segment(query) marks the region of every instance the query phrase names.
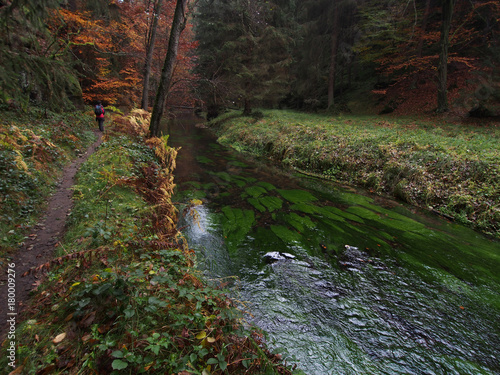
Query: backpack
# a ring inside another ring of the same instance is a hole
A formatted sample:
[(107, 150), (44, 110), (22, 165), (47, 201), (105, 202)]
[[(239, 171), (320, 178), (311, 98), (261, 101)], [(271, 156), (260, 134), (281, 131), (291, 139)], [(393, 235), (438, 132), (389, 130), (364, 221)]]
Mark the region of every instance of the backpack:
[(96, 105), (95, 109), (95, 113), (98, 117), (99, 116), (103, 114), (103, 109), (101, 105)]

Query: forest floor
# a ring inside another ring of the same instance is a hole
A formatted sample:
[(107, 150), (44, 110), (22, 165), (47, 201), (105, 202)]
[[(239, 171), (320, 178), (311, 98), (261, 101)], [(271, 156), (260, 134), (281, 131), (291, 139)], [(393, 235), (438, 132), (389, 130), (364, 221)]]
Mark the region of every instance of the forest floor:
[[(75, 183), (75, 176), (79, 168), (99, 146), (102, 142), (102, 132), (95, 130), (97, 139), (90, 147), (68, 166), (64, 170), (55, 192), (49, 200), (47, 208), (40, 221), (17, 252), (11, 255), (8, 268), (15, 271), (15, 306), (13, 311), (17, 314), (21, 314), (26, 303), (29, 299), (31, 291), (40, 284), (40, 276), (35, 272), (30, 272), (54, 258), (54, 252), (63, 234), (67, 217), (73, 207), (72, 192), (71, 188)], [(2, 273), (0, 280), (0, 301), (7, 301), (8, 293), (7, 273)], [(6, 317), (12, 305), (1, 303), (0, 308), (0, 316)], [(1, 324), (0, 329), (0, 343), (4, 338), (8, 329), (8, 324)]]

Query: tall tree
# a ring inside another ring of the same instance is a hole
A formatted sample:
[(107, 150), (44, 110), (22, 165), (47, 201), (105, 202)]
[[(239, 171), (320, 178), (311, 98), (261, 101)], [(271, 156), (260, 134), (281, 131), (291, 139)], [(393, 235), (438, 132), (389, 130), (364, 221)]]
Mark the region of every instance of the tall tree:
[(442, 15), (441, 34), (439, 43), (440, 49), (438, 64), (438, 80), (437, 101), (438, 103), (437, 112), (443, 112), (448, 111), (447, 84), (447, 73), (449, 41), (449, 35), (455, 0), (442, 0)]
[(160, 132), (160, 124), (164, 111), (165, 102), (171, 83), (175, 63), (177, 56), (180, 36), (186, 24), (187, 18), (186, 11), (186, 7), (188, 0), (177, 0), (174, 16), (171, 28), (168, 47), (155, 100), (149, 130), (150, 136), (159, 136)]
[(256, 0), (252, 1), (200, 0), (198, 4), (198, 12), (195, 19), (196, 25), (196, 34), (199, 41), (198, 55), (199, 55), (197, 72), (202, 76), (201, 95), (209, 108), (235, 104), (243, 108), (245, 114), (250, 113), (254, 105), (275, 106), (290, 89), (291, 80), (289, 75), (290, 65), (293, 61), (292, 48), (296, 41), (294, 37), (293, 13), (296, 6), (294, 1), (277, 0), (273, 1)]
[(161, 10), (162, 0), (156, 0), (154, 6), (153, 11), (153, 15), (152, 20), (148, 29), (146, 44), (147, 51), (146, 56), (143, 73), (143, 90), (141, 104), (141, 108), (147, 110), (149, 106), (149, 83), (151, 71), (151, 66), (153, 58), (158, 22)]
[(294, 71), (296, 75), (294, 82), (294, 91), (290, 105), (305, 109), (331, 108), (334, 103), (334, 96), (342, 77), (342, 72), (348, 72), (352, 63), (352, 47), (354, 39), (353, 31), (357, 17), (357, 10), (358, 6), (356, 0), (308, 0), (301, 3), (301, 9), (299, 13), (299, 22), (301, 23), (303, 32), (295, 58)]
[(336, 76), (337, 58), (337, 54), (339, 38), (340, 31), (339, 16), (339, 7), (337, 2), (333, 9), (334, 14), (333, 19), (333, 23), (332, 27), (333, 29), (331, 37), (330, 67), (329, 68), (328, 91), (328, 109), (330, 109), (334, 102), (335, 80)]

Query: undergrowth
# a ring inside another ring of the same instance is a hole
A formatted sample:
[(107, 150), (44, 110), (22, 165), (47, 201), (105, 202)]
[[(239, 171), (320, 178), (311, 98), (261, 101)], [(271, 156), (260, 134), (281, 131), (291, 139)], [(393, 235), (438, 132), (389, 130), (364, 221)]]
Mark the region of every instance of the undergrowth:
[(28, 111), (13, 110), (1, 112), (0, 120), (0, 269), (5, 265), (6, 256), (22, 242), (30, 227), (34, 225), (39, 217), (39, 213), (61, 174), (64, 165), (84, 150), (95, 138), (91, 130), (93, 118), (82, 113), (60, 114), (34, 108)]
[[(134, 119), (117, 119), (114, 130), (109, 130), (101, 147), (86, 163), (78, 173), (78, 181), (74, 189), (75, 204), (64, 240), (59, 247), (58, 257), (32, 271), (47, 273), (44, 282), (40, 283), (30, 306), (23, 314), (24, 321), (17, 329), (17, 363), (23, 373), (106, 374), (136, 374), (140, 373), (163, 374), (291, 374), (291, 370), (283, 365), (280, 357), (266, 350), (260, 333), (244, 331), (241, 314), (221, 290), (206, 286), (193, 268), (195, 254), (188, 247), (176, 227), (178, 213), (170, 199), (174, 187), (173, 174), (177, 150), (166, 145), (167, 137), (144, 140), (140, 126), (126, 126), (127, 122), (134, 123)], [(0, 365), (7, 369), (6, 356), (1, 356)]]
[(288, 111), (264, 111), (264, 118), (238, 117), (231, 111), (210, 123), (219, 137), (219, 141), (240, 151), (268, 157), (284, 165), (315, 176), (362, 187), (376, 193), (389, 195), (440, 214), (488, 234), (500, 237), (500, 161), (499, 131), (496, 125), (488, 125), (449, 123), (439, 118), (419, 119), (409, 118), (338, 116), (299, 113)]

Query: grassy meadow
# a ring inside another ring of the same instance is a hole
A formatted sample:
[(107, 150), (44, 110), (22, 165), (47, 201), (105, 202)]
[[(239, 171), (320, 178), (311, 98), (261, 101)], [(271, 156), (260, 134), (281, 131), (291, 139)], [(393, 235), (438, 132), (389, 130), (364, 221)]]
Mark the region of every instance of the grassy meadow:
[(467, 124), (447, 121), (441, 117), (423, 119), (374, 116), (338, 116), (322, 114), (310, 114), (280, 110), (266, 110), (252, 117), (244, 117), (230, 111), (209, 123), (219, 137), (219, 142), (239, 151), (266, 157), (307, 174), (365, 188), (374, 193), (391, 196), (416, 206), (430, 210), (491, 235), (500, 237), (500, 130), (497, 124)]

